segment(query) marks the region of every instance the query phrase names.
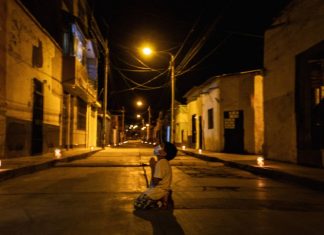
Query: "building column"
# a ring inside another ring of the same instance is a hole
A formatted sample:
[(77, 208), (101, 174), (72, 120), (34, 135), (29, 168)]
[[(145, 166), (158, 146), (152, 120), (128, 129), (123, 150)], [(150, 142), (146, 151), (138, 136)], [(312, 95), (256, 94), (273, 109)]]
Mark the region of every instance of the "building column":
[(0, 55), (0, 62), (1, 60), (0, 67), (0, 157), (4, 157), (5, 153), (5, 146), (6, 126), (6, 63), (6, 41), (7, 32), (6, 28), (7, 10), (7, 1), (0, 0)]

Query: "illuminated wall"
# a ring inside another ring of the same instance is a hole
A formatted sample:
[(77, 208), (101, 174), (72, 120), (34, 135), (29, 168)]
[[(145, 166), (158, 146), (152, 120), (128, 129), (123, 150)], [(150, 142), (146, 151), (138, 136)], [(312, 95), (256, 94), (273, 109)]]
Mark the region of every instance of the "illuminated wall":
[[(223, 124), (228, 120), (224, 120), (224, 113), (229, 112), (241, 112), (242, 120), (242, 135), (240, 138), (243, 144), (242, 149), (238, 152), (242, 153), (261, 154), (263, 145), (264, 135), (263, 104), (263, 76), (261, 70), (257, 70), (212, 77), (203, 84), (188, 91), (186, 95), (188, 112), (188, 132), (189, 140), (193, 138), (190, 134), (192, 133), (193, 114), (196, 118), (196, 143), (191, 147), (204, 149), (212, 151), (221, 152), (225, 151), (224, 147), (226, 139), (225, 134), (225, 129), (237, 129), (233, 123), (233, 127)], [(199, 134), (199, 116), (203, 117), (201, 125), (202, 130)]]
[(188, 115), (187, 106), (185, 105), (178, 105), (176, 106), (175, 119), (175, 142), (178, 144), (187, 144), (188, 138)]
[(2, 1), (1, 4), (7, 3), (5, 18), (6, 24), (4, 35), (5, 34), (7, 38), (5, 48), (6, 63), (4, 67), (5, 71), (6, 89), (5, 93), (6, 113), (6, 140), (5, 153), (8, 157), (12, 156), (29, 155), (31, 151), (32, 133), (33, 132), (32, 125), (34, 114), (33, 108), (35, 103), (35, 81), (41, 86), (43, 100), (42, 107), (42, 127), (43, 129), (40, 142), (42, 151), (46, 152), (60, 145), (60, 131), (62, 100), (62, 88), (61, 84), (62, 68), (62, 54), (60, 48), (50, 36), (18, 1)]
[[(222, 117), (221, 119), (220, 104), (220, 90), (218, 87), (218, 81), (216, 80), (205, 86), (202, 92), (203, 114), (203, 133), (204, 149), (215, 151), (222, 151), (223, 141), (223, 132), (221, 124)], [(207, 113), (212, 111), (212, 114)], [(210, 114), (212, 117), (208, 117)], [(213, 120), (208, 119), (210, 118)]]
[(288, 162), (297, 163), (297, 134), (296, 127), (298, 124), (296, 121), (296, 72), (299, 68), (296, 67), (296, 56), (324, 40), (324, 2), (321, 0), (302, 0), (292, 2), (273, 23), (271, 27), (265, 32), (264, 61), (264, 65), (266, 72), (264, 82), (264, 106), (265, 128), (265, 156), (270, 159), (278, 160)]
[(6, 127), (5, 122), (6, 108), (6, 104), (5, 100), (6, 96), (6, 68), (5, 70), (6, 62), (6, 44), (5, 44), (7, 36), (6, 31), (7, 5), (6, 0), (0, 0), (0, 16), (1, 14), (0, 21), (0, 156), (1, 158), (4, 154), (5, 146), (5, 131)]
[[(199, 148), (200, 141), (199, 140), (199, 118), (202, 114), (202, 107), (201, 105), (202, 103), (200, 95), (200, 87), (194, 87), (184, 96), (187, 98), (187, 102), (188, 122), (188, 143), (189, 147), (197, 149)], [(195, 131), (192, 129), (195, 128)]]
[(263, 124), (263, 108), (262, 79), (263, 77), (261, 71), (258, 70), (249, 72), (243, 72), (231, 75), (220, 77), (220, 83), (219, 87), (220, 91), (221, 117), (221, 122), (222, 130), (227, 129), (224, 125), (224, 112), (241, 110), (243, 117), (243, 134), (244, 152), (249, 153), (258, 154), (262, 153), (263, 137), (264, 133)]

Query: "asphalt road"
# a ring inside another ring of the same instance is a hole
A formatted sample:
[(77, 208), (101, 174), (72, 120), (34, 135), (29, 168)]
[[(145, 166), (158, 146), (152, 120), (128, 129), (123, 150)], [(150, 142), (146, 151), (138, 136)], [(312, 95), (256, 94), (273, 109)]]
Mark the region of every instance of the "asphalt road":
[(140, 163), (147, 163), (152, 154), (152, 147), (148, 148), (136, 143), (130, 143), (117, 148), (112, 148), (101, 151), (86, 159), (61, 164), (49, 169), (7, 180), (0, 183), (0, 234), (93, 234), (97, 235), (102, 234), (191, 234), (195, 235), (220, 234), (324, 234), (324, 193), (303, 188), (293, 185), (288, 185), (233, 168), (226, 167), (221, 163), (206, 162), (189, 156), (180, 155), (171, 161), (173, 172), (173, 197), (175, 205), (173, 210), (160, 210), (134, 212), (132, 204), (135, 197), (146, 188), (145, 174), (150, 175), (149, 167), (143, 167)]

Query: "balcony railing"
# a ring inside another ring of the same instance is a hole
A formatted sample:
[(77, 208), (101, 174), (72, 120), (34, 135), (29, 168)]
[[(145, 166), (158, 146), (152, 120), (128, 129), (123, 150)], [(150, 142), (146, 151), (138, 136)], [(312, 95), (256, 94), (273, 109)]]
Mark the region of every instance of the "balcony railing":
[(87, 71), (86, 66), (81, 63), (73, 56), (64, 56), (63, 73), (63, 85), (66, 90), (72, 94), (76, 95), (89, 102), (95, 102), (97, 98), (97, 82), (88, 78), (88, 74)]

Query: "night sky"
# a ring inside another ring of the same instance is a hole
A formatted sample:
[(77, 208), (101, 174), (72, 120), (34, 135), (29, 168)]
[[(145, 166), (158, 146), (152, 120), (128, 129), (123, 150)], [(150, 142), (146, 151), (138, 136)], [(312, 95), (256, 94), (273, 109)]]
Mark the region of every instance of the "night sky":
[[(113, 114), (124, 106), (126, 111), (126, 122), (131, 122), (136, 113), (142, 113), (147, 120), (146, 110), (149, 104), (152, 110), (153, 120), (157, 117), (158, 112), (169, 109), (171, 93), (169, 64), (170, 56), (160, 51), (169, 52), (176, 56), (175, 64), (176, 70), (176, 87), (175, 92), (177, 100), (184, 104), (183, 95), (195, 85), (199, 85), (212, 76), (263, 68), (263, 36), (265, 29), (271, 25), (273, 19), (278, 16), (285, 5), (291, 1), (287, 0), (261, 0), (257, 1), (227, 0), (203, 1), (135, 0), (131, 1), (121, 0), (88, 0), (104, 35), (108, 39), (110, 54), (110, 69), (108, 87), (108, 108)], [(143, 43), (150, 43), (158, 53), (153, 56), (146, 58), (138, 52)], [(144, 107), (140, 110), (134, 102), (140, 98), (144, 103)]]

